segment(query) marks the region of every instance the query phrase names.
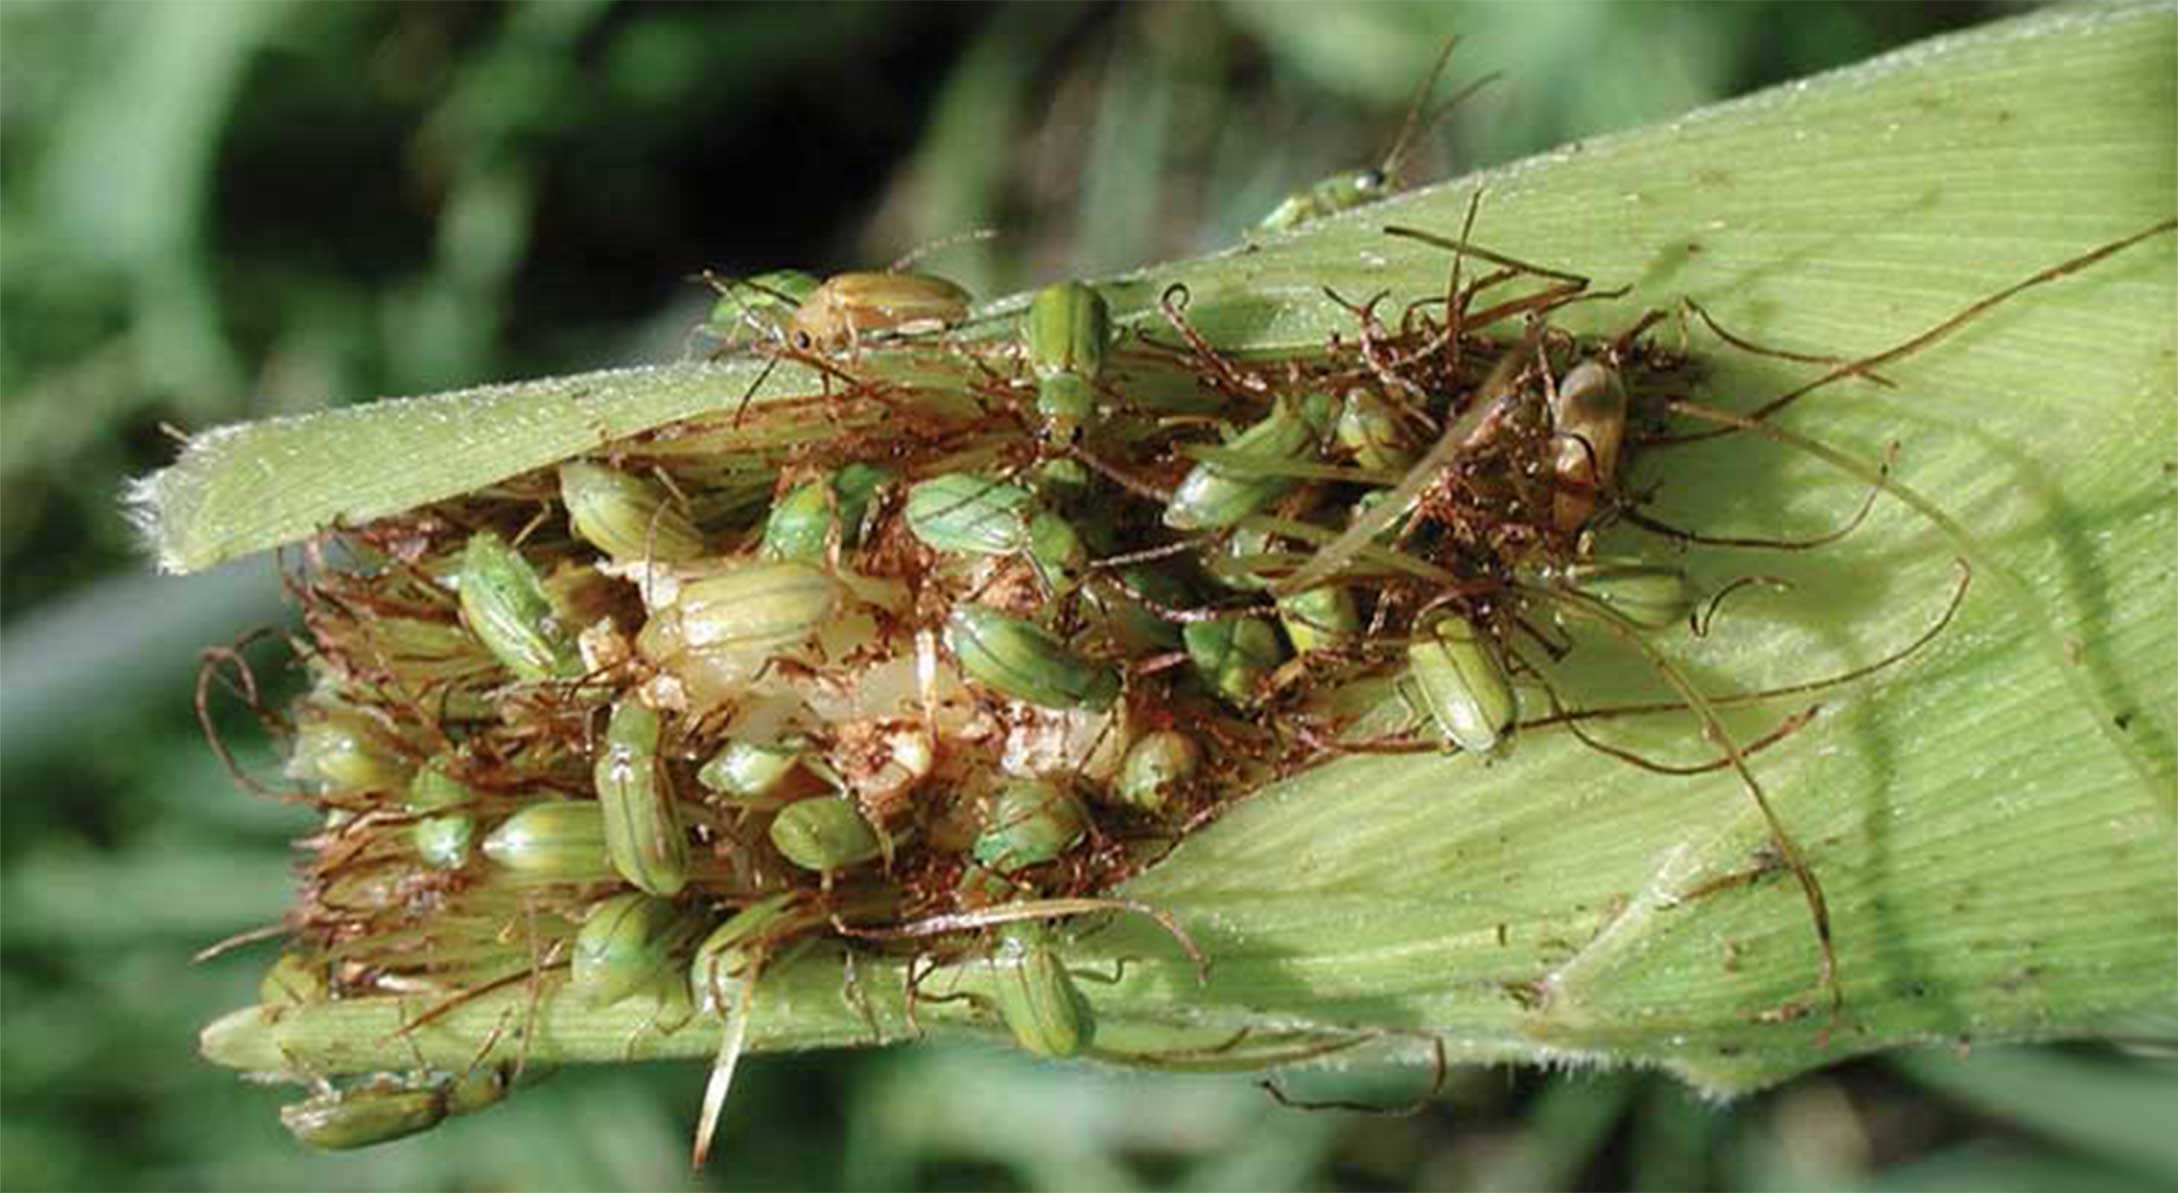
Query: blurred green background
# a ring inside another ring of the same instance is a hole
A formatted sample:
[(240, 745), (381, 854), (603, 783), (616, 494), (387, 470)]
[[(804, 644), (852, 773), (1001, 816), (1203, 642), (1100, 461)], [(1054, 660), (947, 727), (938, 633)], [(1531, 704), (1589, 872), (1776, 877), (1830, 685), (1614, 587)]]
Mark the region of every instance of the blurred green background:
[[(1999, 4), (804, 5), (117, 3), (6, 0), (0, 4), (0, 892), (0, 1185), (10, 1188), (1744, 1188), (2166, 1188), (2178, 1182), (2178, 1098), (2164, 1062), (2099, 1047), (1918, 1055), (1855, 1063), (1727, 1107), (1703, 1105), (1664, 1079), (1636, 1074), (1459, 1072), (1427, 1112), (1404, 1118), (1281, 1110), (1245, 1080), (1091, 1073), (967, 1047), (752, 1059), (744, 1065), (710, 1173), (684, 1170), (701, 1067), (568, 1072), (490, 1113), (375, 1152), (324, 1158), (295, 1148), (272, 1113), (292, 1092), (255, 1089), (195, 1058), (195, 1027), (252, 997), (265, 948), (190, 966), (196, 948), (274, 918), (287, 897), (286, 840), (308, 827), (302, 811), (237, 794), (200, 739), (189, 705), (197, 649), (283, 617), (268, 560), (179, 581), (148, 576), (117, 507), (121, 481), (169, 458), (168, 425), (192, 429), (362, 399), (678, 356), (708, 297), (693, 271), (868, 267), (968, 228), (1000, 233), (929, 262), (984, 294), (1228, 246), (1288, 189), (1382, 156), (1443, 37), (1466, 34), (1443, 93), (1494, 69), (1505, 77), (1422, 139), (1407, 173), (1424, 182), (1682, 110), (2007, 14)], [(1400, 1098), (1414, 1085), (1367, 1073), (1308, 1078), (1310, 1096)]]

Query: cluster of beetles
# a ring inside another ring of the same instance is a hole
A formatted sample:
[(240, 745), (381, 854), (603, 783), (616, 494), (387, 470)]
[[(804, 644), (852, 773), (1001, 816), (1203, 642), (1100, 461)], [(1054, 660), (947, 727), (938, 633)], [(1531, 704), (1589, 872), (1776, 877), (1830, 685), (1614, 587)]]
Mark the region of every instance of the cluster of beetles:
[[(1584, 280), (1446, 241), (1473, 274), (1397, 311), (1352, 307), (1352, 330), (1307, 353), (1265, 359), (1223, 355), (1189, 324), (1179, 289), (1124, 331), (1095, 285), (1049, 285), (1017, 315), (971, 323), (967, 293), (943, 278), (905, 272), (722, 279), (708, 332), (720, 355), (757, 355), (814, 379), (805, 394), (722, 394), (721, 409), (438, 505), (322, 537), (290, 580), (308, 632), (297, 648), (313, 686), (277, 725), (292, 742), (286, 769), (325, 813), (265, 1005), (389, 993), (446, 999), (522, 981), (598, 1007), (651, 999), (665, 1024), (746, 1020), (765, 964), (812, 938), (999, 968), (989, 1012), (1028, 1051), (1063, 1058), (1094, 1048), (1095, 1011), (1058, 957), (1066, 924), (1250, 789), (1344, 753), (1435, 750), (1502, 755), (1521, 721), (1517, 686), (1540, 682), (1573, 620), (1648, 635), (1689, 617), (1697, 593), (1678, 568), (1594, 554), (1592, 529), (1619, 507), (1617, 476), (1643, 392), (1669, 392), (1688, 364), (1630, 331), (1599, 343), (1557, 329), (1549, 313), (1585, 292)], [(323, 1091), (283, 1115), (304, 1142), (337, 1148), (397, 1137), (496, 1100), (514, 1075), (504, 1063), (473, 1072), (386, 1075)]]
[[(645, 1031), (715, 1031), (719, 1050), (695, 1143), (700, 1164), (769, 970), (822, 943), (839, 955), (909, 956), (908, 973), (981, 966), (989, 994), (957, 995), (1031, 1054), (1127, 1058), (1097, 1048), (1096, 1008), (1063, 958), (1068, 932), (1110, 914), (1148, 914), (1200, 968), (1210, 964), (1172, 914), (1126, 899), (1123, 886), (1251, 791), (1345, 755), (1431, 751), (1499, 759), (1520, 733), (1592, 717), (1558, 665), (1596, 637), (1643, 654), (1684, 711), (1721, 755), (1700, 769), (1735, 770), (1770, 832), (1769, 869), (1790, 869), (1806, 901), (1834, 1014), (1841, 1005), (1822, 890), (1744, 760), (1800, 721), (1742, 748), (1654, 640), (1717, 609), (1677, 565), (1599, 550), (1597, 530), (1624, 521), (1676, 541), (1795, 548), (1829, 541), (1710, 540), (1644, 516), (1624, 476), (1638, 450), (1750, 431), (1918, 505), (1883, 471), (1762, 421), (1802, 394), (1921, 348), (2008, 296), (2164, 231), (2167, 223), (2036, 275), (1888, 352), (1837, 367), (1744, 417), (1692, 403), (1695, 361), (1648, 336), (1661, 313), (1638, 314), (1606, 337), (1574, 335), (1554, 314), (1597, 297), (1585, 279), (1416, 228), (1383, 230), (1444, 251), (1448, 280), (1437, 293), (1332, 300), (1345, 322), (1319, 344), (1274, 354), (1224, 352), (1190, 319), (1188, 291), (1066, 281), (980, 311), (953, 281), (920, 272), (706, 276), (719, 298), (701, 333), (721, 367), (718, 408), (435, 505), (321, 535), (288, 574), (306, 631), (292, 641), (309, 689), (287, 710), (266, 707), (245, 670), (232, 683), (284, 743), (290, 790), (322, 813), (260, 1002), (266, 1016), (333, 1000), (396, 996), (424, 1022), (494, 990), (642, 1011)], [(302, 1143), (344, 1149), (399, 1138), (501, 1101), (530, 1067), (495, 1039), (468, 1068), (348, 1077), (281, 1111)], [(1329, 178), (1279, 204), (1258, 230), (1269, 235), (1385, 197), (1435, 72), (1384, 165)], [(1846, 674), (1736, 698), (1808, 693), (1887, 668), (1934, 638), (1950, 614), (1905, 649)]]

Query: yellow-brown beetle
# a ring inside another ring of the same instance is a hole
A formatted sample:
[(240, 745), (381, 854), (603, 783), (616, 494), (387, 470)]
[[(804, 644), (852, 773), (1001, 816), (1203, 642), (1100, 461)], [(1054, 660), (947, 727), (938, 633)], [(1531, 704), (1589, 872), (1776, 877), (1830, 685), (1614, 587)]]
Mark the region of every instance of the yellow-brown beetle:
[(831, 276), (804, 299), (787, 324), (789, 343), (799, 350), (830, 350), (855, 344), (863, 333), (879, 331), (906, 333), (938, 330), (961, 321), (967, 314), (970, 295), (963, 287), (934, 275), (898, 272), (854, 272)]

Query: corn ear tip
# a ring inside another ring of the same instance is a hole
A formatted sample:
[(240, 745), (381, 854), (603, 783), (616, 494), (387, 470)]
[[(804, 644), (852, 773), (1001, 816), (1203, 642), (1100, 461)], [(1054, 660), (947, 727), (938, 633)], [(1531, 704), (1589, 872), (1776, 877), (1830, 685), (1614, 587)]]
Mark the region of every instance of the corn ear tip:
[(199, 1032), (199, 1052), (205, 1059), (224, 1067), (257, 1072), (256, 1060), (271, 1024), (266, 1008), (255, 1004), (235, 1009), (206, 1024)]
[(157, 571), (166, 575), (183, 575), (196, 569), (174, 540), (172, 519), (169, 515), (170, 483), (175, 469), (170, 467), (149, 474), (123, 480), (118, 503), (121, 514), (142, 552), (151, 558)]
[(228, 441), (254, 429), (291, 421), (294, 416), (277, 416), (256, 422), (228, 424), (185, 435), (175, 462), (150, 474), (123, 479), (117, 504), (140, 547), (161, 574), (186, 576), (227, 560), (228, 556), (215, 547), (192, 546), (205, 473), (214, 470), (205, 458)]

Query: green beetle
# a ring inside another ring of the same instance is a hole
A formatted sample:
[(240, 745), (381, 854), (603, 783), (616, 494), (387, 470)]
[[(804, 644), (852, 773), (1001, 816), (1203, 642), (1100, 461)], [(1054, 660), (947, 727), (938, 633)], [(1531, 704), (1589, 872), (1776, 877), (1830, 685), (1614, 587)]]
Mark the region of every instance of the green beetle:
[(825, 559), (834, 540), (844, 549), (859, 546), (868, 530), (869, 516), (878, 490), (895, 479), (891, 470), (855, 461), (816, 480), (796, 486), (775, 502), (768, 516), (758, 552), (763, 558), (815, 562)]
[(537, 881), (580, 883), (616, 880), (618, 875), (608, 855), (604, 811), (597, 801), (551, 800), (530, 805), (513, 814), (487, 835), (480, 848), (486, 857), (510, 872)]
[(1098, 712), (1110, 707), (1120, 694), (1120, 676), (1115, 668), (1081, 658), (1044, 627), (974, 604), (961, 602), (949, 613), (943, 632), (944, 642), (966, 674), (972, 679), (1008, 697), (1055, 710), (1085, 708)]
[(1030, 521), (1026, 556), (1048, 591), (1055, 595), (1063, 595), (1075, 590), (1090, 562), (1087, 544), (1072, 522), (1048, 511), (1039, 511)]
[(869, 624), (858, 598), (867, 591), (882, 600), (893, 595), (874, 582), (859, 589), (851, 586), (857, 578), (845, 569), (836, 576), (818, 566), (797, 560), (755, 561), (739, 559), (708, 567), (652, 589), (652, 612), (636, 635), (634, 645), (641, 658), (661, 673), (654, 696), (663, 704), (697, 718), (741, 698), (779, 661), (814, 661), (821, 657), (820, 640), (829, 633), (851, 635), (858, 624)]
[(564, 463), (558, 469), (561, 497), (574, 532), (618, 562), (643, 561), (681, 562), (701, 557), (706, 550), (705, 538), (660, 484), (599, 463), (577, 460)]
[(1095, 1034), (1095, 1014), (1051, 943), (1049, 930), (1038, 924), (1019, 924), (1002, 929), (997, 946), (988, 959), (996, 1005), (1001, 1018), (1020, 1047), (1037, 1056), (1061, 1060), (1079, 1055), (1092, 1046)]
[(937, 551), (990, 556), (1025, 555), (1051, 592), (1058, 595), (1071, 589), (1088, 563), (1087, 546), (1070, 522), (1044, 508), (1032, 490), (965, 472), (935, 476), (910, 488), (903, 513), (910, 532), (921, 542)]
[(1399, 190), (1398, 169), (1416, 136), (1496, 77), (1493, 72), (1460, 91), (1433, 112), (1425, 114), (1425, 106), (1460, 39), (1450, 37), (1428, 75), (1416, 91), (1400, 130), (1380, 165), (1337, 173), (1283, 199), (1256, 225), (1259, 231), (1288, 231), (1316, 219), (1352, 209), (1387, 197)]
[(1449, 742), (1470, 753), (1499, 756), (1508, 748), (1518, 713), (1517, 700), (1507, 669), (1495, 641), (1463, 616), (1443, 615), (1430, 622), (1407, 647), (1408, 677), (1425, 716)]
[(520, 679), (529, 683), (579, 677), (584, 666), (538, 575), (522, 555), (492, 531), (478, 531), (467, 540), (459, 572), (459, 601), (463, 620), (491, 654)]
[(919, 482), (908, 490), (903, 515), (911, 535), (936, 551), (1004, 557), (1027, 550), (1030, 544), (1030, 522), (1041, 509), (1034, 494), (1027, 488), (968, 473), (947, 473)]
[(404, 790), (411, 781), (411, 767), (373, 720), (359, 712), (311, 704), (300, 721), (284, 773), (294, 779), (318, 781), (327, 793)]
[[(1298, 481), (1272, 467), (1278, 463), (1302, 461), (1316, 451), (1333, 412), (1330, 398), (1313, 392), (1297, 400), (1279, 397), (1268, 415), (1244, 431), (1224, 448), (1222, 460), (1202, 460), (1193, 466), (1174, 491), (1162, 517), (1166, 526), (1181, 531), (1224, 529), (1255, 513), (1292, 489)], [(1236, 457), (1260, 459), (1265, 466), (1261, 471), (1231, 461)]]
[(1183, 641), (1190, 660), (1205, 683), (1222, 699), (1243, 709), (1253, 704), (1263, 683), (1287, 656), (1277, 627), (1267, 619), (1243, 615), (1190, 622), (1183, 627)]
[(458, 1075), (424, 1071), (405, 1076), (381, 1073), (360, 1084), (341, 1089), (330, 1088), (302, 1102), (280, 1108), (281, 1122), (300, 1143), (322, 1150), (349, 1150), (393, 1141), (431, 1129), (448, 1117), (477, 1112), (504, 1100), (513, 1082), (507, 1067), (491, 1063)]
[(672, 604), (653, 612), (642, 633), (657, 631), (661, 642), (697, 651), (759, 656), (805, 644), (832, 616), (841, 599), (840, 586), (821, 569), (801, 561), (781, 561), (738, 565), (682, 582)]
[(324, 1093), (280, 1109), (280, 1121), (299, 1142), (319, 1150), (348, 1150), (389, 1142), (432, 1129), (448, 1116), (445, 1090), (436, 1085), (413, 1085), (388, 1075), (382, 1075), (369, 1084)]
[(1148, 813), (1162, 814), (1202, 767), (1202, 749), (1193, 737), (1174, 729), (1158, 729), (1144, 734), (1130, 745), (1122, 760), (1112, 791), (1121, 803)]
[(601, 811), (608, 857), (621, 876), (639, 889), (661, 897), (676, 894), (686, 883), (688, 872), (688, 842), (677, 816), (670, 782), (657, 758), (662, 732), (659, 715), (630, 696), (615, 703), (601, 749), (592, 770)]
[(608, 1007), (649, 988), (668, 967), (682, 915), (671, 901), (638, 892), (627, 892), (610, 897), (593, 906), (576, 935), (570, 959), (570, 988), (593, 1007)]
[(1064, 854), (1082, 839), (1090, 826), (1087, 810), (1069, 788), (1050, 778), (1014, 779), (1001, 785), (989, 800), (985, 826), (972, 844), (971, 855), (977, 863), (1004, 875), (1051, 861)]
[(742, 688), (772, 657), (797, 651), (815, 639), (841, 606), (845, 587), (817, 566), (796, 560), (741, 562), (679, 583), (669, 599), (656, 608), (635, 639), (641, 656), (708, 695), (706, 702)]
[(1375, 391), (1361, 386), (1348, 390), (1339, 407), (1332, 434), (1333, 441), (1363, 467), (1389, 472), (1402, 472), (1419, 458), (1420, 450), (1391, 402)]
[(768, 746), (740, 739), (730, 739), (698, 770), (697, 781), (730, 804), (759, 809), (776, 809), (793, 800), (802, 787), (794, 781), (797, 775), (822, 778), (806, 743), (797, 741)]
[(1138, 655), (1179, 648), (1182, 644), (1180, 624), (1157, 613), (1157, 609), (1173, 610), (1188, 609), (1197, 603), (1196, 594), (1187, 581), (1169, 571), (1140, 565), (1105, 574), (1104, 582), (1089, 584), (1085, 590), (1091, 607), (1096, 611), (1109, 634), (1132, 654)]
[(1600, 602), (1643, 630), (1660, 631), (1688, 620), (1702, 592), (1682, 569), (1633, 559), (1599, 559), (1575, 564), (1549, 573), (1549, 582), (1557, 587)]
[(1279, 597), (1277, 601), (1280, 622), (1297, 653), (1340, 648), (1356, 640), (1362, 629), (1359, 607), (1352, 589), (1346, 586), (1326, 586)]
[(1282, 199), (1257, 225), (1259, 231), (1287, 231), (1318, 218), (1373, 202), (1393, 193), (1390, 174), (1380, 166), (1335, 173)]
[(1035, 407), (1043, 436), (1052, 443), (1072, 444), (1080, 438), (1084, 424), (1093, 417), (1096, 397), (1095, 384), (1101, 372), (1110, 333), (1109, 307), (1100, 293), (1083, 282), (1067, 281), (1044, 287), (1032, 298), (1023, 326), (1024, 347), (1038, 386)]
[(768, 831), (771, 842), (788, 861), (806, 870), (828, 873), (857, 865), (880, 856), (885, 850), (884, 840), (850, 799), (840, 795), (802, 799), (780, 810)]

